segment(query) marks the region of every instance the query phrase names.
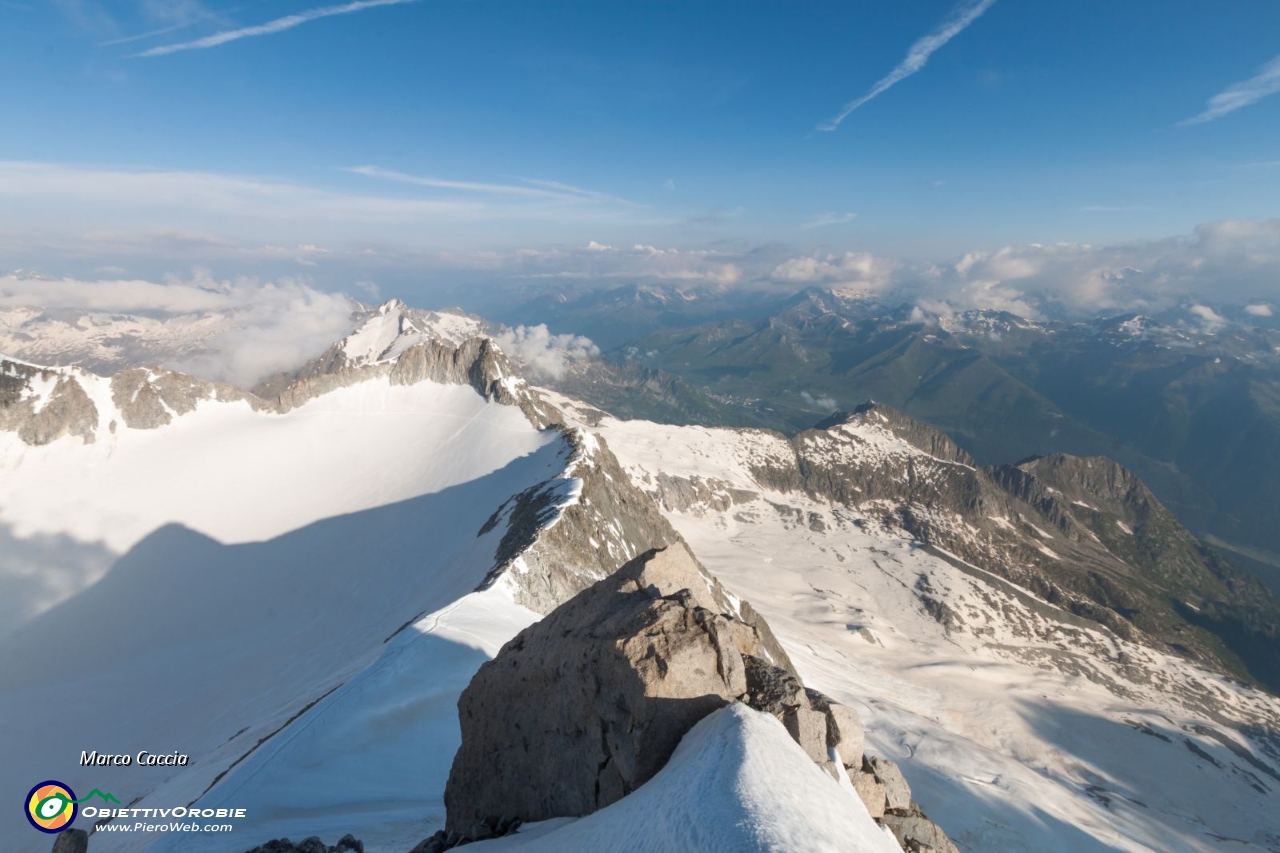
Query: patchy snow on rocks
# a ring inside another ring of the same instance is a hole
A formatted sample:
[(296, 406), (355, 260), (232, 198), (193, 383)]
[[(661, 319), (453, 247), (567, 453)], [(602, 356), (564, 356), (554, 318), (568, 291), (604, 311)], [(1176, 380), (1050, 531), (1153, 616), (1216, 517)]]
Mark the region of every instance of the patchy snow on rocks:
[[(627, 422), (605, 417), (596, 426), (635, 483), (653, 495), (704, 565), (766, 617), (807, 683), (858, 710), (866, 724), (869, 750), (899, 763), (921, 805), (964, 851), (1267, 851), (1280, 848), (1280, 814), (1271, 806), (1280, 784), (1279, 700), (1164, 652), (1120, 638), (1099, 625), (1047, 604), (1005, 580), (937, 547), (924, 547), (890, 524), (874, 502), (853, 507), (774, 487), (750, 461), (763, 441), (759, 433)], [(732, 502), (690, 502), (668, 496), (674, 481), (700, 479), (737, 496)], [(573, 402), (557, 399), (557, 405), (572, 414)]]

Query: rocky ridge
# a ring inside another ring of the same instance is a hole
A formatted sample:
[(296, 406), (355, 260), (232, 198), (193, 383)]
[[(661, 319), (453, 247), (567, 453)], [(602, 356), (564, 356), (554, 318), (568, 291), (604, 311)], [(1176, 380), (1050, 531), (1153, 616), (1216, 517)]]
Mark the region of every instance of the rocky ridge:
[[(1175, 652), (1224, 673), (1274, 688), (1280, 681), (1273, 651), (1280, 645), (1280, 604), (1260, 583), (1226, 563), (1184, 528), (1137, 477), (1110, 459), (1057, 454), (1008, 465), (980, 466), (948, 436), (887, 406), (869, 403), (850, 413), (839, 413), (790, 439), (766, 430), (739, 430), (741, 460), (762, 492), (802, 494), (813, 500), (855, 510), (918, 541), (956, 564), (992, 573), (1069, 615), (1093, 622), (1120, 637)], [(732, 506), (756, 500), (762, 493), (707, 478), (649, 474), (651, 482), (641, 484), (669, 511)], [(800, 523), (821, 526), (830, 522), (812, 513)], [(935, 615), (944, 622), (955, 617), (940, 606)]]
[(563, 416), (534, 392), (477, 320), (459, 315), (417, 311), (394, 299), (366, 315), (361, 327), (293, 374), (277, 376), (249, 391), (167, 370), (132, 367), (105, 378), (76, 367), (43, 367), (0, 357), (0, 430), (15, 432), (26, 445), (44, 445), (69, 436), (90, 444), (109, 440), (121, 429), (160, 430), (205, 403), (243, 403), (264, 414), (284, 414), (332, 391), (370, 381), (385, 381), (394, 386), (429, 382), (470, 386), (487, 401), (519, 408), (535, 428), (556, 430), (565, 445), (565, 472), (505, 502), (478, 536), (501, 524), (505, 531), (485, 585), (509, 583), (517, 602), (544, 614), (642, 551), (674, 541), (676, 536), (648, 498), (632, 486), (605, 445), (587, 433), (563, 425)]
[(458, 702), (463, 737), (446, 788), (447, 827), (415, 848), (414, 853), (429, 853), (511, 832), (523, 822), (589, 814), (624, 798), (655, 776), (693, 725), (716, 709), (736, 701), (777, 718), (810, 758), (863, 803), (849, 799), (850, 808), (863, 808), (892, 831), (906, 850), (955, 851), (944, 832), (924, 816), (895, 764), (863, 755), (863, 726), (856, 712), (813, 690), (806, 689), (766, 623), (746, 603), (734, 598), (701, 566), (681, 542), (661, 551), (649, 551), (573, 598), (508, 643), (493, 661), (484, 664)]

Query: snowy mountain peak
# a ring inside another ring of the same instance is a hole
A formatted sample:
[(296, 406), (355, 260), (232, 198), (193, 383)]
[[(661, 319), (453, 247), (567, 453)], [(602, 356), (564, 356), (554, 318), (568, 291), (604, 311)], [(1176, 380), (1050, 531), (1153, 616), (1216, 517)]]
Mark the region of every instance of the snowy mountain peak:
[(465, 340), (483, 334), (483, 325), (480, 320), (458, 313), (446, 313), (413, 309), (398, 299), (393, 298), (372, 311), (366, 312), (364, 321), (355, 331), (338, 344), (345, 366), (355, 367), (393, 361), (411, 347), (429, 341), (439, 342), (457, 346)]
[(889, 406), (871, 400), (848, 412), (837, 412), (815, 426), (815, 430), (829, 432), (840, 427), (846, 434), (861, 434), (866, 440), (874, 436), (891, 437), (923, 453), (943, 461), (956, 463), (972, 467), (976, 464), (972, 457), (944, 433)]

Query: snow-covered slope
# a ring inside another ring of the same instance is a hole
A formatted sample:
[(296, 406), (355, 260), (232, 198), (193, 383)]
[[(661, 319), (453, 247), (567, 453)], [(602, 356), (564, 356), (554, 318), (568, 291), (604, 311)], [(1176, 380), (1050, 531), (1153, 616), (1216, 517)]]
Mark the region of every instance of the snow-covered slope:
[(564, 853), (568, 851), (613, 851), (617, 853), (778, 853), (902, 853), (893, 837), (876, 825), (851, 790), (842, 789), (818, 769), (775, 718), (736, 702), (705, 717), (685, 736), (666, 766), (649, 782), (614, 804), (579, 820), (553, 820), (527, 827), (516, 835), (468, 846), (477, 853)]
[[(922, 806), (965, 851), (1259, 851), (1280, 849), (1280, 818), (1273, 805), (1280, 782), (1280, 701), (1053, 607), (988, 572), (913, 541), (885, 521), (884, 507), (859, 508), (764, 484), (757, 475), (771, 457), (788, 458), (788, 443), (767, 433), (623, 422), (606, 417), (597, 426), (634, 480), (663, 503), (665, 513), (709, 570), (766, 616), (807, 683), (857, 708), (867, 723), (869, 749), (899, 762)], [(867, 435), (868, 464), (886, 461), (877, 436)]]
[[(445, 769), (457, 745), (455, 699), (486, 651), (538, 616), (517, 601), (545, 607), (669, 537), (669, 527), (629, 485), (606, 449), (586, 435), (545, 424), (551, 416), (490, 342), (470, 338), (455, 346), (432, 340), (402, 347), (391, 361), (311, 372), (271, 399), (161, 371), (130, 370), (105, 379), (75, 368), (48, 369), (6, 360), (0, 384), (0, 525), (9, 548), (0, 549), (0, 599), (9, 610), (0, 640), (0, 790), (15, 802), (38, 779), (56, 778), (81, 790), (101, 789), (139, 807), (170, 807), (240, 795), (258, 823), (232, 835), (242, 850), (264, 839), (253, 831), (296, 811), (307, 787), (254, 786), (275, 771), (297, 782), (323, 765), (345, 778), (374, 735), (407, 725), (383, 766), (368, 765), (360, 786), (336, 778), (327, 804), (356, 831), (383, 825), (387, 803), (367, 793), (374, 775), (404, 783), (403, 836), (425, 837), (438, 825), (441, 788), (419, 785), (432, 762), (409, 747), (429, 744)], [(183, 753), (190, 761), (182, 767), (81, 767), (81, 750), (116, 755)], [(44, 851), (47, 839), (27, 829), (17, 812), (0, 813), (0, 836), (10, 850)], [(94, 850), (139, 850), (158, 840), (154, 832), (103, 831), (94, 834)], [(32, 737), (31, 720), (59, 739)]]
[[(370, 853), (406, 853), (445, 820), (441, 796), (460, 737), (456, 701), (481, 663), (495, 655), (503, 643), (537, 619), (539, 615), (514, 603), (509, 590), (501, 586), (467, 595), (426, 616), (388, 641), (376, 661), (322, 700), (299, 721), (268, 741), (200, 802), (211, 809), (251, 806), (250, 818), (237, 821), (235, 832), (222, 836), (167, 835), (148, 848), (158, 853), (239, 853), (270, 838), (321, 836), (331, 843), (348, 832), (357, 835)], [(150, 800), (185, 799), (176, 785), (157, 791)], [(94, 839), (106, 842), (107, 832)]]
[[(13, 626), (34, 616), (99, 579), (104, 560), (88, 565), (74, 557), (90, 547), (110, 561), (165, 524), (181, 524), (227, 545), (271, 539), (321, 519), (419, 497), (485, 476), (546, 445), (553, 438), (534, 429), (516, 407), (489, 404), (468, 386), (427, 383), (397, 387), (382, 376), (351, 387), (337, 389), (283, 415), (256, 411), (246, 402), (207, 401), (163, 430), (117, 429), (89, 445), (72, 436), (44, 446), (28, 446), (12, 433), (0, 434), (0, 536), (33, 550), (37, 542), (47, 543), (35, 575), (14, 564), (17, 554), (0, 557), (0, 595), (6, 624)], [(108, 394), (102, 417), (110, 419)], [(91, 377), (91, 387), (109, 381)], [(247, 501), (260, 510), (245, 512)]]
[[(0, 730), (5, 760), (0, 783), (13, 792), (37, 776), (110, 791), (127, 803), (172, 776), (172, 784), (153, 794), (185, 805), (291, 717), (372, 663), (399, 628), (458, 599), (485, 581), (506, 530), (498, 525), (478, 534), (507, 497), (561, 477), (574, 448), (555, 432), (539, 432), (513, 408), (486, 403), (469, 387), (420, 384), (401, 399), (377, 380), (319, 398), (295, 419), (216, 411), (144, 436), (118, 454), (81, 462), (79, 439), (67, 438), (22, 457), (5, 481), (21, 480), (4, 505), (23, 516), (14, 536), (100, 537), (104, 548), (128, 548), (104, 576), (81, 590), (47, 590), (45, 595), (73, 593), (0, 638), (0, 720), (38, 720), (51, 731), (75, 732), (58, 751), (17, 724)], [(81, 749), (117, 754), (183, 752), (193, 759), (188, 768), (82, 768), (77, 765)], [(0, 817), (0, 838), (16, 831), (7, 815)]]

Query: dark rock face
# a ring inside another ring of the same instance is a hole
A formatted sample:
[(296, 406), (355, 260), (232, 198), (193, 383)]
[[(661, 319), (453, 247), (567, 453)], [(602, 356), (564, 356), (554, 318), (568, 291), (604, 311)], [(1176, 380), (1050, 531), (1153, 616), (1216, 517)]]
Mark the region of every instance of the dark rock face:
[(361, 841), (349, 834), (342, 837), (335, 846), (330, 847), (325, 845), (319, 837), (312, 836), (294, 844), (289, 838), (274, 839), (254, 848), (246, 853), (364, 853), (364, 847)]
[[(504, 576), (514, 585), (516, 602), (545, 615), (594, 583), (614, 573), (619, 566), (643, 552), (674, 543), (680, 538), (647, 496), (634, 486), (602, 439), (567, 429), (565, 434), (574, 451), (567, 467), (579, 484), (579, 498), (567, 507), (558, 506), (559, 497), (552, 484), (542, 484), (507, 500), (490, 521), (493, 526), (505, 521), (506, 531), (485, 586)], [(547, 521), (558, 511), (560, 520), (548, 530)]]
[(52, 853), (86, 853), (88, 846), (88, 833), (81, 829), (72, 828), (64, 830), (56, 836), (52, 851)]

